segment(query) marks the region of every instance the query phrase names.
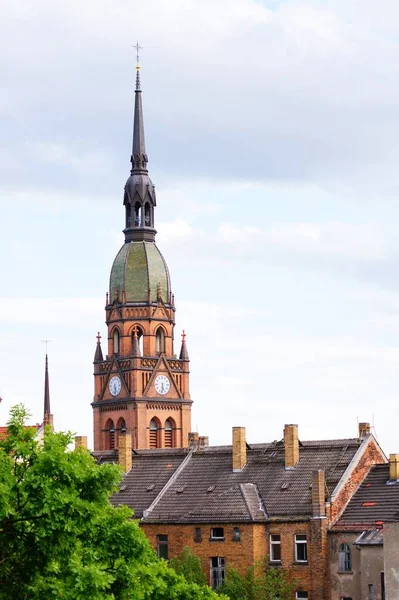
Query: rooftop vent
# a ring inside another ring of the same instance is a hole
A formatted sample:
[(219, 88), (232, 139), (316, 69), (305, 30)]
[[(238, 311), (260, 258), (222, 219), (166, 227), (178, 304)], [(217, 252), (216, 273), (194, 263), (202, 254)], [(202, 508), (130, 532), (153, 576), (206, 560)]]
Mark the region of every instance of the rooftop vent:
[(288, 489), (289, 485), (290, 485), (289, 482), (285, 482), (281, 485), (281, 489), (283, 490)]
[(176, 489), (176, 493), (180, 494), (183, 493), (187, 486), (185, 485), (182, 486)]
[(125, 490), (127, 487), (127, 485), (126, 484), (122, 484), (119, 489), (120, 492)]
[(207, 493), (213, 492), (216, 486), (214, 485), (212, 485), (207, 488)]
[(152, 491), (154, 489), (155, 485), (156, 484), (151, 484), (147, 486), (146, 491)]

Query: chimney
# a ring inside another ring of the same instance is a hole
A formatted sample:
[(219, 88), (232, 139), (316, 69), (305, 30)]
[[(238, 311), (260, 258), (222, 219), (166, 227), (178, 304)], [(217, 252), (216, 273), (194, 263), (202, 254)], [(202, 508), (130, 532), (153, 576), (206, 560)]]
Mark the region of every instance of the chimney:
[(312, 500), (313, 518), (323, 518), (326, 516), (325, 503), (325, 471), (320, 469), (312, 471)]
[(87, 449), (87, 436), (76, 436), (75, 439), (75, 450), (80, 447)]
[(366, 435), (370, 434), (370, 424), (366, 422), (361, 422), (363, 423), (358, 423), (358, 429), (359, 439), (363, 439), (367, 436)]
[(209, 446), (209, 437), (207, 436), (199, 436), (198, 444), (200, 449), (204, 448)]
[(390, 481), (398, 481), (399, 479), (399, 454), (390, 454), (389, 457), (389, 473)]
[(188, 437), (189, 446), (190, 448), (194, 448), (198, 447), (199, 436), (198, 432), (189, 432)]
[(247, 461), (246, 452), (246, 431), (245, 427), (233, 427), (232, 432), (232, 439), (233, 443), (232, 448), (232, 455), (233, 453), (232, 462), (233, 472), (238, 472), (242, 471), (245, 466)]
[(118, 457), (118, 462), (122, 469), (125, 474), (131, 469), (132, 465), (132, 438), (131, 434), (126, 433), (119, 435), (118, 450), (119, 450)]
[(285, 469), (293, 469), (299, 461), (299, 450), (298, 429), (298, 425), (294, 424), (286, 424), (284, 428), (284, 437), (285, 459)]

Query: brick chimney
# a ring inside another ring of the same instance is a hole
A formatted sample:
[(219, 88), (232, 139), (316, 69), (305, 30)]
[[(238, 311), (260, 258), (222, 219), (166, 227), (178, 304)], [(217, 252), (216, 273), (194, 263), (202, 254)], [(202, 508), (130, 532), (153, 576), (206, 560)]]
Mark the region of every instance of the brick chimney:
[(233, 427), (232, 432), (232, 462), (233, 472), (238, 472), (242, 470), (246, 465), (247, 460), (246, 453), (246, 431), (245, 427)]
[(132, 438), (131, 434), (126, 433), (119, 435), (118, 450), (119, 450), (118, 457), (118, 462), (122, 469), (125, 474), (131, 469), (132, 465)]
[(75, 439), (75, 449), (79, 448), (80, 447), (87, 449), (87, 436), (76, 436)]
[(390, 481), (398, 481), (399, 479), (399, 454), (390, 454), (389, 457), (389, 467)]
[(192, 448), (198, 448), (199, 436), (198, 432), (189, 432), (188, 437), (189, 447)]
[(370, 423), (364, 422), (360, 423), (358, 423), (358, 429), (359, 439), (363, 439), (367, 436), (366, 435), (370, 434)]
[(285, 469), (291, 469), (295, 467), (299, 460), (299, 448), (298, 429), (298, 425), (294, 424), (286, 424), (284, 428), (284, 437), (285, 459)]
[(326, 516), (325, 501), (325, 471), (320, 469), (312, 471), (312, 500), (313, 518), (323, 518)]

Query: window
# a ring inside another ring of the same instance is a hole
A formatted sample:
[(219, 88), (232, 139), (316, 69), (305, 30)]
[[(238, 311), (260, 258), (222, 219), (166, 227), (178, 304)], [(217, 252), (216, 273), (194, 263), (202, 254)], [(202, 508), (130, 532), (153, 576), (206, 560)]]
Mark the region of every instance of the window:
[(159, 354), (163, 353), (165, 350), (165, 338), (163, 328), (159, 327), (156, 332), (156, 353)]
[(113, 335), (113, 349), (115, 354), (118, 354), (119, 352), (119, 339), (120, 341), (119, 331), (116, 329), (115, 328)]
[(298, 562), (307, 562), (307, 539), (305, 534), (296, 534), (295, 537), (295, 561)]
[(113, 450), (115, 447), (115, 428), (114, 423), (110, 418), (107, 422), (105, 429), (106, 441), (106, 449), (109, 450)]
[(150, 218), (150, 207), (148, 201), (145, 205), (145, 212), (144, 223), (146, 227), (149, 227), (151, 225)]
[(374, 587), (374, 585), (373, 584), (369, 584), (369, 600), (375, 600)]
[(194, 536), (194, 541), (198, 543), (201, 542), (202, 542), (202, 532), (201, 527), (195, 527)]
[(158, 421), (155, 418), (151, 420), (150, 425), (150, 448), (157, 448), (160, 446), (159, 441), (159, 436), (160, 430)]
[(126, 227), (129, 228), (130, 228), (131, 224), (131, 206), (128, 202), (126, 205)]
[(164, 438), (164, 444), (165, 448), (171, 448), (175, 446), (174, 439), (174, 429), (175, 429), (173, 420), (169, 418), (170, 419), (167, 419), (165, 423)]
[(132, 332), (132, 353), (133, 355), (134, 341), (135, 336), (137, 336), (138, 340), (139, 356), (143, 356), (143, 331), (140, 326), (134, 325)]
[(280, 534), (271, 534), (270, 537), (270, 561), (273, 562), (280, 562), (281, 560), (281, 543)]
[(134, 209), (134, 225), (139, 227), (141, 226), (141, 222), (140, 213), (141, 206), (139, 202), (136, 202)]
[(163, 534), (159, 534), (158, 536), (157, 534), (157, 549), (158, 557), (163, 559), (168, 560), (168, 536)]
[(352, 570), (351, 551), (350, 546), (346, 543), (341, 543), (339, 550), (339, 572), (346, 572)]
[(224, 529), (220, 527), (215, 527), (210, 529), (210, 539), (213, 540), (224, 540)]
[(296, 594), (296, 600), (308, 599), (308, 592), (304, 591), (297, 591)]
[(225, 557), (210, 557), (210, 581), (212, 589), (216, 588), (223, 584), (225, 577)]
[(239, 542), (241, 539), (240, 532), (240, 528), (238, 527), (234, 527), (233, 532), (233, 541), (235, 542)]

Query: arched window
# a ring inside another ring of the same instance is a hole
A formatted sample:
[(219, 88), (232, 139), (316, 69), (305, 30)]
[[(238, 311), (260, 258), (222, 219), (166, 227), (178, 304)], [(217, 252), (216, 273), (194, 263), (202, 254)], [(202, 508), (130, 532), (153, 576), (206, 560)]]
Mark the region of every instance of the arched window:
[(156, 332), (156, 353), (159, 354), (165, 352), (165, 339), (164, 330), (160, 327), (159, 327)]
[(145, 204), (144, 223), (146, 227), (149, 227), (151, 225), (150, 208), (150, 206), (148, 202)]
[(134, 208), (134, 225), (138, 227), (142, 226), (141, 225), (141, 217), (140, 212), (141, 206), (139, 202), (136, 202)]
[(127, 203), (126, 206), (126, 227), (129, 228), (131, 227), (131, 207), (130, 203)]
[(118, 354), (120, 350), (120, 337), (118, 329), (115, 329), (113, 335), (113, 350), (115, 354)]
[(110, 419), (109, 419), (106, 424), (105, 431), (106, 438), (105, 443), (106, 441), (105, 445), (107, 450), (113, 450), (115, 447), (115, 429), (114, 422)]
[(133, 328), (132, 335), (132, 354), (134, 354), (133, 350), (133, 346), (135, 334), (136, 334), (138, 339), (139, 353), (140, 356), (143, 356), (143, 331), (140, 326), (135, 325)]
[(158, 420), (154, 418), (154, 419), (151, 420), (150, 425), (150, 448), (156, 448), (160, 447), (160, 429)]
[(175, 432), (175, 426), (174, 421), (170, 418), (168, 418), (165, 423), (164, 436), (164, 445), (166, 448), (170, 448), (175, 447), (175, 438), (174, 440)]
[(118, 420), (117, 429), (121, 434), (125, 434), (127, 429), (125, 420), (122, 417)]
[(347, 543), (343, 543), (340, 545), (339, 554), (339, 571), (343, 572), (352, 570), (351, 549), (349, 545)]

